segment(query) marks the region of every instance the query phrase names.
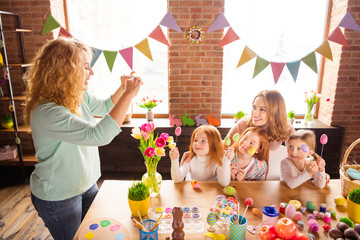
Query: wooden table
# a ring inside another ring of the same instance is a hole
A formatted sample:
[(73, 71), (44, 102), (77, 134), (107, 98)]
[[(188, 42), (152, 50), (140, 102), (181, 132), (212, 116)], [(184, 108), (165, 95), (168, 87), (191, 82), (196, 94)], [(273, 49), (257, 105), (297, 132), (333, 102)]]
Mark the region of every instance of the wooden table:
[[(291, 200), (299, 200), (303, 206), (309, 201), (314, 201), (317, 211), (321, 203), (326, 203), (327, 208), (333, 208), (337, 213), (337, 217), (330, 222), (333, 227), (341, 216), (347, 216), (346, 206), (337, 207), (334, 202), (334, 198), (341, 195), (341, 191), (340, 180), (331, 180), (329, 185), (323, 189), (318, 189), (309, 181), (295, 189), (289, 189), (284, 182), (274, 181), (255, 181), (231, 182), (230, 186), (234, 186), (237, 191), (236, 198), (241, 204), (241, 214), (244, 210), (244, 199), (251, 196), (254, 200), (253, 208), (257, 208), (261, 211), (264, 206), (276, 205), (278, 209), (280, 202), (288, 202)], [(201, 210), (202, 220), (204, 223), (205, 233), (208, 226), (206, 222), (206, 217), (209, 212), (210, 207), (214, 204), (216, 195), (223, 194), (223, 188), (216, 182), (200, 182), (200, 189), (193, 189), (189, 181), (176, 184), (172, 181), (167, 180), (162, 182), (160, 196), (151, 199), (150, 208), (156, 207), (177, 206), (198, 206)], [(128, 188), (132, 183), (131, 181), (105, 180), (99, 192), (83, 221), (101, 217), (106, 217), (116, 219), (126, 226), (130, 233), (132, 239), (139, 239), (138, 230), (132, 223), (130, 218), (131, 214), (128, 204), (127, 195)], [(259, 225), (262, 219), (258, 216), (254, 216), (250, 208), (246, 215), (249, 225)], [(317, 239), (328, 239), (322, 228), (324, 224), (324, 220), (318, 220), (321, 227), (320, 231), (314, 234)], [(201, 234), (193, 234), (191, 235), (185, 235), (185, 239), (210, 239)], [(305, 227), (302, 233), (308, 233), (307, 224), (307, 210), (304, 217)], [(228, 230), (219, 229), (216, 225), (216, 233), (222, 233), (228, 235)], [(159, 239), (164, 239), (172, 234), (159, 234)], [(255, 239), (255, 236), (247, 232), (246, 239)], [(78, 233), (77, 233), (74, 239), (78, 239)], [(280, 217), (284, 216), (280, 213)]]

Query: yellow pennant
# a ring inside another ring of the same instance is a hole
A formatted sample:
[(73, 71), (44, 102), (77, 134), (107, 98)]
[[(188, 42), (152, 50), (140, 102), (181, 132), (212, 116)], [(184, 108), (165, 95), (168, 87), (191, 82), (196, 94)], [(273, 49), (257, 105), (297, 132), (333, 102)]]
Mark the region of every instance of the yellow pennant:
[(315, 51), (320, 54), (332, 61), (333, 61), (333, 58), (331, 49), (329, 45), (329, 43), (326, 39)]
[(245, 47), (242, 54), (237, 66), (237, 68), (249, 61), (256, 56), (256, 54), (246, 46)]
[(146, 56), (152, 61), (153, 61), (151, 52), (149, 46), (148, 40), (146, 37), (145, 39), (136, 45), (135, 46), (138, 50)]

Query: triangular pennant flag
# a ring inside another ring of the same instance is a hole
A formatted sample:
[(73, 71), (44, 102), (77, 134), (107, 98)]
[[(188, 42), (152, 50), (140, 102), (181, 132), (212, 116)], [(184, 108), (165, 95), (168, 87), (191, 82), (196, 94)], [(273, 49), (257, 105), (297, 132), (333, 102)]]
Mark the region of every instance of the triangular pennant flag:
[(269, 62), (262, 58), (258, 56), (257, 57), (256, 62), (254, 70), (253, 78), (266, 68), (269, 64)]
[(150, 37), (166, 45), (170, 46), (170, 45), (167, 40), (165, 36), (162, 31), (161, 27), (158, 25), (153, 32), (150, 33), (149, 37)]
[(302, 62), (299, 60), (297, 61), (286, 63), (286, 65), (289, 71), (293, 78), (295, 83), (296, 83), (298, 73), (300, 64)]
[(275, 83), (276, 84), (282, 72), (285, 65), (285, 63), (271, 62), (271, 66), (272, 70)]
[(73, 36), (62, 27), (61, 26), (58, 37), (63, 37), (61, 36), (68, 38), (72, 38)]
[(51, 14), (49, 14), (43, 27), (41, 33), (41, 35), (43, 35), (61, 26), (60, 25), (54, 18), (53, 18)]
[(110, 70), (111, 72), (113, 68), (113, 67), (117, 54), (117, 52), (115, 51), (108, 51), (104, 50), (103, 52), (108, 66)]
[(255, 53), (246, 46), (245, 47), (242, 54), (237, 66), (237, 68), (254, 58), (256, 55)]
[(225, 35), (221, 41), (218, 47), (219, 48), (230, 43), (239, 39), (241, 39), (238, 36), (231, 27), (230, 27)]
[(103, 51), (99, 49), (93, 47), (91, 48), (92, 50), (92, 59), (90, 65), (92, 67), (93, 67), (100, 55)]
[(227, 20), (224, 14), (221, 12), (217, 18), (212, 24), (209, 29), (208, 29), (206, 33), (215, 31), (221, 29), (226, 28), (224, 27), (229, 27), (230, 25)]
[(149, 45), (148, 40), (146, 37), (145, 39), (136, 45), (135, 46), (138, 50), (146, 56), (152, 61), (153, 61), (152, 56)]
[(312, 52), (303, 58), (301, 60), (307, 65), (316, 73), (317, 73), (317, 66), (315, 52)]
[(161, 19), (160, 25), (164, 26), (176, 31), (181, 32), (182, 32), (182, 31), (178, 25), (170, 12), (169, 10), (167, 13), (162, 20)]
[(358, 31), (360, 31), (360, 27), (359, 26), (353, 17), (350, 13), (351, 12), (347, 12), (345, 16), (343, 18), (339, 24), (340, 27), (344, 27), (344, 28), (353, 30)]
[(133, 67), (133, 47), (128, 47), (130, 48), (123, 49), (119, 51), (119, 52), (123, 58), (124, 59), (131, 69), (132, 71)]
[(344, 46), (349, 47), (349, 46), (342, 32), (338, 26), (328, 38), (328, 40), (339, 44)]
[(315, 51), (320, 54), (332, 61), (333, 60), (332, 53), (330, 46), (327, 40), (325, 40)]

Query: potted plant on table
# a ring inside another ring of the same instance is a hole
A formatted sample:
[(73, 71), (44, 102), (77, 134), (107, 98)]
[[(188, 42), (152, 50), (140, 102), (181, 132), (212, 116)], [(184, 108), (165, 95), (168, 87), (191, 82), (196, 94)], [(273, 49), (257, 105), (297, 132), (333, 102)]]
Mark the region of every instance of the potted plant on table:
[(153, 100), (148, 97), (147, 96), (145, 100), (145, 98), (141, 99), (140, 103), (138, 103), (138, 106), (142, 108), (147, 109), (146, 116), (147, 121), (153, 121), (154, 117), (154, 112), (153, 114), (152, 109), (158, 105), (158, 104), (162, 102), (162, 100), (156, 100), (154, 96)]
[(354, 221), (356, 222), (360, 222), (360, 186), (359, 188), (353, 189), (353, 190), (349, 192), (347, 199), (347, 207), (348, 217)]
[(132, 186), (128, 188), (128, 199), (129, 205), (132, 215), (136, 217), (141, 216), (145, 216), (147, 213), (149, 209), (150, 203), (150, 197), (149, 188), (142, 182), (133, 182)]
[(288, 111), (288, 117), (290, 121), (291, 125), (293, 125), (295, 118), (295, 113), (292, 109), (289, 113)]

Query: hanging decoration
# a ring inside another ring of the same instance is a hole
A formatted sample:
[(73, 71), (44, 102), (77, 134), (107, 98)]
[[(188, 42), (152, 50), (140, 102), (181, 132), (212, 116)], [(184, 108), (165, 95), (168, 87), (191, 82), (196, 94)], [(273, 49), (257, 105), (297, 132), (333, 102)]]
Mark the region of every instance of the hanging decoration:
[[(316, 52), (332, 61), (333, 59), (329, 41), (348, 47), (349, 46), (340, 28), (341, 27), (356, 31), (360, 31), (360, 28), (351, 14), (348, 11), (337, 27), (321, 45), (314, 51), (306, 55), (299, 60), (288, 62), (272, 62), (260, 57), (247, 46), (245, 46), (238, 63), (237, 68), (254, 58), (257, 57), (254, 69), (253, 78), (254, 78), (270, 64), (273, 74), (275, 84), (277, 84), (279, 78), (285, 66), (286, 65), (295, 83), (298, 75), (300, 64), (302, 62), (310, 68), (316, 73), (318, 73), (316, 58), (315, 52)], [(222, 47), (230, 43), (240, 39), (240, 38), (231, 27), (224, 14), (221, 11), (219, 15), (214, 21), (206, 33), (215, 31), (229, 27), (229, 29), (220, 42), (218, 48)]]
[[(93, 56), (90, 66), (93, 67), (96, 62), (103, 52), (105, 59), (110, 71), (112, 71), (118, 52), (125, 61), (132, 71), (133, 69), (133, 46), (129, 47), (116, 51), (103, 50), (90, 46)], [(180, 32), (182, 32), (181, 28), (178, 25), (169, 10), (156, 28), (147, 36), (149, 37), (166, 45), (170, 47), (170, 45), (163, 32), (160, 26), (164, 26), (173, 30)], [(73, 38), (72, 34), (71, 34), (62, 27), (53, 16), (52, 16), (50, 12), (43, 27), (41, 33), (43, 35), (51, 31), (60, 27), (60, 29), (58, 37), (62, 37)], [(144, 55), (152, 61), (153, 60), (148, 40), (147, 37), (139, 43), (135, 44), (134, 47)]]
[(192, 43), (196, 43), (196, 44), (200, 43), (203, 39), (204, 37), (204, 33), (200, 27), (194, 25), (188, 29), (187, 34), (186, 36), (188, 40)]

